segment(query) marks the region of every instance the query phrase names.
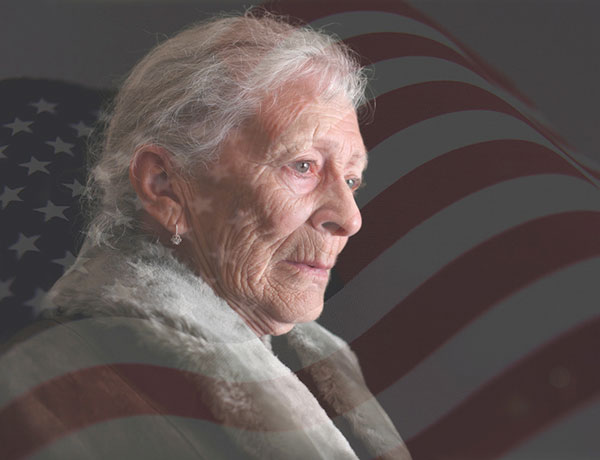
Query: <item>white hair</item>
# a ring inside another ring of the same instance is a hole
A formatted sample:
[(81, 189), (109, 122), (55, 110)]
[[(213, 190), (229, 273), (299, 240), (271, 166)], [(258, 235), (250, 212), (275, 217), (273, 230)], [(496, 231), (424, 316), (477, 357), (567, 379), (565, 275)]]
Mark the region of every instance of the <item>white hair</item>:
[(128, 170), (133, 154), (140, 146), (150, 144), (161, 146), (172, 154), (174, 162), (183, 171), (206, 165), (217, 158), (221, 144), (232, 130), (257, 113), (266, 95), (272, 95), (288, 83), (307, 78), (314, 81), (319, 98), (345, 97), (357, 108), (364, 103), (366, 77), (353, 52), (333, 37), (306, 27), (296, 27), (282, 18), (266, 14), (259, 16), (248, 13), (239, 16), (219, 17), (192, 26), (156, 47), (135, 66), (121, 87), (113, 102), (103, 139), (92, 153), (94, 164), (89, 176), (86, 196), (94, 207), (88, 230), (89, 243), (114, 245), (120, 237), (136, 234), (136, 195), (129, 181)]

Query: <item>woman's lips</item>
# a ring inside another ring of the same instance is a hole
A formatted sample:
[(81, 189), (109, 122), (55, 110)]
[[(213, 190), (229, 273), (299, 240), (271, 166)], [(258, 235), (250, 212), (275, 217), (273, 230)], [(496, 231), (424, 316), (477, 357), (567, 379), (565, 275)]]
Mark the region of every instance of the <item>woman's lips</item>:
[(328, 265), (316, 262), (305, 262), (285, 261), (288, 263), (297, 268), (303, 274), (316, 276), (324, 278), (328, 278), (329, 276), (330, 265)]

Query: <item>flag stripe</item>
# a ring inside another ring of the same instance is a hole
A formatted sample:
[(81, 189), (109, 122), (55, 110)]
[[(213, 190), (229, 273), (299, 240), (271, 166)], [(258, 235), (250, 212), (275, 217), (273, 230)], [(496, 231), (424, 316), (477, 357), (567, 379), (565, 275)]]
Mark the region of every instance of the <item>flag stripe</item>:
[[(378, 32), (376, 33), (370, 33), (345, 39), (344, 42), (357, 52), (362, 58), (362, 65), (369, 65), (375, 62), (395, 58), (413, 56), (425, 56), (435, 58), (440, 58), (461, 65), (477, 74), (481, 74), (476, 67), (459, 53), (443, 44), (425, 37), (405, 33), (391, 32)], [(484, 79), (486, 75), (481, 75)]]
[(477, 389), (496, 376), (500, 379), (502, 372), (523, 356), (548, 343), (554, 338), (583, 323), (593, 319), (600, 314), (597, 300), (600, 296), (600, 285), (597, 280), (600, 269), (600, 258), (593, 258), (562, 269), (543, 278), (509, 296), (472, 321), (400, 379), (377, 396), (383, 406), (393, 408), (396, 414), (410, 414), (410, 417), (397, 417), (396, 426), (406, 439), (413, 437), (455, 408)]
[(600, 399), (596, 397), (594, 402), (564, 417), (536, 436), (523, 443), (507, 454), (502, 456), (500, 460), (529, 460), (542, 458), (547, 459), (564, 459), (577, 460), (589, 458), (591, 454), (600, 452), (600, 439), (598, 435), (597, 424), (600, 419)]
[[(339, 260), (337, 271), (344, 281), (348, 281), (367, 265), (409, 231), (428, 218), (454, 202), (485, 187), (514, 178), (537, 174), (564, 174), (582, 178), (581, 174), (565, 161), (544, 147), (530, 142), (514, 140), (499, 140), (472, 145), (455, 150), (424, 164), (403, 177), (384, 191), (361, 210), (364, 222), (361, 232), (351, 239)], [(477, 171), (476, 174), (465, 175), (465, 171)]]
[[(241, 430), (204, 420), (164, 415), (159, 417), (152, 415), (142, 415), (113, 419), (92, 425), (70, 433), (50, 444), (42, 447), (31, 460), (54, 459), (78, 459), (91, 457), (101, 459), (141, 459), (212, 460), (216, 458), (234, 459), (247, 458), (231, 440), (245, 437), (249, 434)], [(297, 443), (302, 434), (297, 431), (280, 432), (252, 432), (252, 437), (258, 440), (257, 444), (277, 446), (288, 446)], [(310, 458), (328, 458), (329, 452), (316, 452)], [(320, 436), (316, 432), (320, 427), (308, 429), (309, 435), (306, 439)], [(93, 446), (92, 453), (89, 446)]]
[[(552, 343), (522, 359), (501, 376), (486, 385), (471, 396), (459, 407), (407, 443), (414, 457), (423, 460), (439, 458), (439, 452), (444, 452), (445, 458), (461, 460), (472, 459), (483, 460), (497, 458), (512, 447), (522, 442), (552, 421), (567, 414), (578, 406), (589, 402), (600, 395), (600, 369), (597, 364), (597, 348), (600, 325), (600, 317), (559, 337)], [(560, 375), (555, 375), (558, 369), (565, 369), (568, 373)]]
[(461, 81), (479, 87), (508, 101), (521, 112), (532, 110), (522, 104), (508, 93), (491, 84), (481, 76), (470, 69), (456, 63), (441, 58), (426, 56), (403, 56), (379, 61), (367, 67), (372, 78), (369, 82), (368, 95), (373, 98), (389, 92), (395, 89), (415, 84), (434, 81)]

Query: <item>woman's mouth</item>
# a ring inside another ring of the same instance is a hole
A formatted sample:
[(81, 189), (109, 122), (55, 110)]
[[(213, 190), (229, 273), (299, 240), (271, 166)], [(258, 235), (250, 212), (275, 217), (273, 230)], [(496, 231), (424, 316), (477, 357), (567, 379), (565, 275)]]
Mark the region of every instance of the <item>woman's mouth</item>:
[(285, 261), (288, 263), (297, 268), (299, 272), (306, 275), (310, 275), (317, 276), (321, 278), (329, 278), (329, 271), (333, 265), (315, 261), (304, 261), (300, 262), (296, 261)]

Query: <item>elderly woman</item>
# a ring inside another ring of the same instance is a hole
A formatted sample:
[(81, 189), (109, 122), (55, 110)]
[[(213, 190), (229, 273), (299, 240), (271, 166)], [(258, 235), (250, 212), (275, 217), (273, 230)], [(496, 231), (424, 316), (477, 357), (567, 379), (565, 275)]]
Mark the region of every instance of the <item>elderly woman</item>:
[[(410, 458), (390, 419), (367, 389), (355, 358), (343, 341), (313, 322), (322, 311), (324, 292), (333, 265), (349, 238), (361, 228), (361, 215), (353, 198), (368, 160), (354, 109), (363, 102), (364, 75), (349, 51), (326, 35), (268, 16), (220, 17), (187, 30), (154, 49), (134, 68), (117, 95), (103, 143), (88, 184), (97, 207), (78, 261), (51, 291), (52, 304), (42, 314), (57, 329), (66, 331), (50, 340), (27, 372), (57, 378), (59, 388), (38, 393), (29, 413), (15, 414), (28, 447), (13, 452), (28, 453), (37, 449), (49, 457), (78, 458), (118, 456), (122, 458), (307, 459)], [(286, 366), (271, 349), (271, 336), (282, 335), (279, 354), (290, 358)]]

